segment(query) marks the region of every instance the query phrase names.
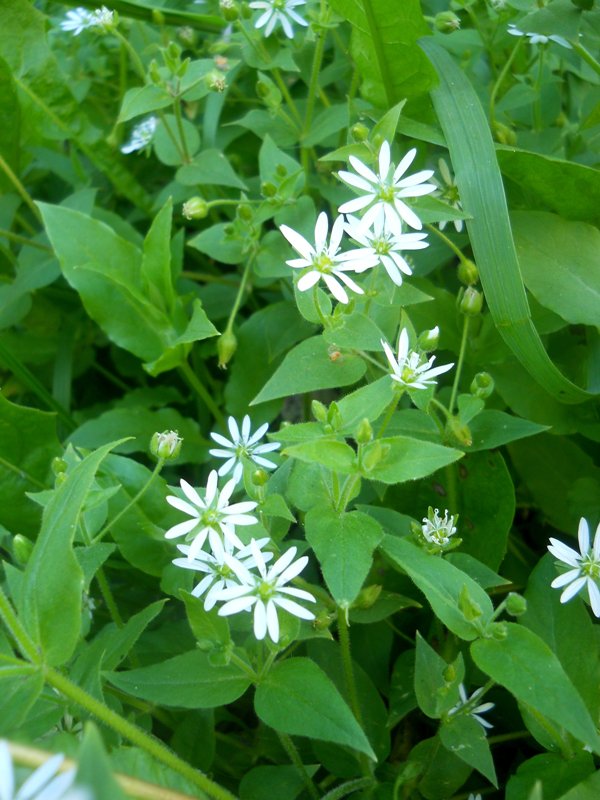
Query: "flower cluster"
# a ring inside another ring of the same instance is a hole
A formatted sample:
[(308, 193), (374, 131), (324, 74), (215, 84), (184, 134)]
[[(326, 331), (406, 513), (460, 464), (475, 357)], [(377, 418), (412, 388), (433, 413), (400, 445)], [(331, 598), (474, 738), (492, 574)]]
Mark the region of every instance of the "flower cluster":
[(581, 518), (578, 528), (579, 553), (559, 540), (551, 538), (548, 550), (561, 562), (571, 568), (553, 580), (551, 584), (552, 588), (564, 588), (560, 598), (561, 603), (566, 603), (585, 587), (587, 590), (592, 611), (596, 617), (600, 617), (600, 524), (597, 526), (592, 547), (590, 544), (590, 535), (589, 524), (585, 518)]
[[(164, 534), (167, 539), (185, 538), (188, 544), (178, 544), (178, 550), (185, 556), (172, 560), (175, 566), (202, 573), (203, 577), (191, 593), (197, 597), (204, 596), (204, 607), (208, 612), (220, 602), (219, 615), (226, 616), (242, 612), (253, 612), (254, 636), (261, 641), (267, 634), (277, 643), (280, 635), (278, 608), (302, 619), (313, 620), (314, 614), (295, 601), (316, 602), (309, 592), (288, 585), (306, 566), (308, 558), (303, 556), (295, 560), (297, 548), (292, 546), (269, 567), (273, 554), (264, 549), (272, 542), (269, 538), (252, 539), (247, 545), (236, 534), (236, 527), (251, 526), (259, 522), (252, 513), (258, 504), (251, 500), (230, 504), (230, 500), (242, 475), (244, 462), (253, 463), (270, 470), (277, 465), (262, 455), (278, 449), (279, 443), (259, 443), (268, 430), (268, 424), (263, 424), (252, 435), (250, 418), (246, 415), (240, 427), (232, 416), (227, 420), (231, 441), (217, 433), (211, 433), (212, 439), (224, 449), (210, 450), (212, 456), (227, 459), (219, 470), (210, 471), (203, 497), (185, 480), (179, 481), (184, 498), (172, 495), (166, 498), (170, 505), (188, 515), (188, 519), (173, 526)], [(218, 478), (231, 472), (234, 476), (219, 490)], [(207, 541), (210, 549), (203, 549)]]
[(98, 29), (101, 31), (106, 32), (116, 24), (115, 17), (115, 12), (110, 10), (104, 6), (93, 11), (80, 7), (68, 11), (64, 20), (60, 23), (60, 27), (63, 31), (72, 32), (75, 37), (87, 29)]
[[(381, 264), (395, 285), (400, 286), (404, 275), (412, 275), (411, 267), (402, 255), (402, 250), (418, 250), (428, 246), (423, 233), (403, 233), (403, 224), (417, 230), (422, 230), (422, 222), (404, 199), (426, 195), (436, 190), (436, 185), (426, 182), (433, 174), (433, 170), (426, 170), (404, 177), (418, 152), (414, 148), (407, 153), (396, 167), (392, 162), (389, 142), (383, 141), (378, 156), (378, 174), (354, 156), (348, 157), (355, 172), (339, 171), (339, 177), (344, 183), (361, 192), (359, 196), (342, 204), (338, 210), (340, 215), (334, 221), (328, 242), (329, 220), (323, 211), (316, 221), (313, 244), (287, 225), (280, 225), (281, 232), (302, 258), (286, 261), (291, 268), (302, 270), (297, 286), (299, 291), (309, 290), (322, 279), (331, 293), (340, 303), (347, 304), (349, 300), (347, 289), (362, 295), (364, 290), (346, 273), (351, 272), (358, 274)], [(361, 247), (344, 251), (340, 251), (344, 232)], [(362, 218), (353, 216), (355, 212), (362, 212)]]

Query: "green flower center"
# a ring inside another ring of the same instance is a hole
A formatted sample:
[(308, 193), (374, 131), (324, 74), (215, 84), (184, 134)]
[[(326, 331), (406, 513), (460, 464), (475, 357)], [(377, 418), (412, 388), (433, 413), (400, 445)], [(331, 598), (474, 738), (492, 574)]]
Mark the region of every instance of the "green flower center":
[(387, 255), (392, 248), (391, 243), (387, 238), (381, 237), (381, 238), (372, 240), (372, 244), (376, 254), (381, 255)]
[(207, 527), (217, 527), (221, 520), (223, 515), (218, 510), (209, 508), (201, 516), (200, 520), (203, 525)]
[(458, 191), (458, 187), (454, 185), (444, 187), (442, 194), (442, 199), (448, 203), (453, 206), (458, 204), (460, 200), (459, 192)]
[(260, 599), (265, 603), (275, 595), (275, 589), (274, 582), (269, 582), (262, 580), (257, 587), (257, 594)]
[(318, 272), (326, 274), (331, 272), (331, 267), (333, 266), (333, 262), (329, 256), (329, 255), (325, 253), (321, 253), (313, 260), (312, 267), (318, 271)]
[(591, 552), (582, 558), (581, 563), (581, 570), (582, 574), (595, 580), (600, 580), (600, 563), (594, 557), (593, 553)]
[(216, 567), (214, 571), (215, 576), (217, 576), (225, 580), (229, 579), (233, 575), (233, 571), (227, 564), (223, 564)]
[(276, 10), (280, 11), (285, 9), (286, 5), (286, 0), (273, 0), (273, 8)]
[(378, 197), (381, 201), (389, 203), (393, 203), (395, 196), (395, 191), (393, 186), (385, 185), (381, 185), (379, 190)]

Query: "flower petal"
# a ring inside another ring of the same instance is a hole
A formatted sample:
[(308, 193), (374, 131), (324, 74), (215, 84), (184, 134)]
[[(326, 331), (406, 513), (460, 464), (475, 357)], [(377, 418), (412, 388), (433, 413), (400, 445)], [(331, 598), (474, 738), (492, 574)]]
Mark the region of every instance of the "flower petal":
[(309, 261), (311, 261), (315, 253), (313, 246), (302, 236), (294, 230), (286, 225), (280, 225), (280, 231), (292, 246), (301, 256)]

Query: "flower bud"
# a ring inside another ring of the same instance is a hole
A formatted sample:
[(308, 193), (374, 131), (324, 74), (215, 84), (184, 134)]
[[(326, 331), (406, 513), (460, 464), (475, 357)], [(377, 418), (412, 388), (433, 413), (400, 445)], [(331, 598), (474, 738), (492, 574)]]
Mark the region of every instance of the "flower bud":
[(56, 476), (59, 474), (66, 472), (68, 467), (67, 462), (63, 459), (59, 457), (55, 457), (52, 461), (51, 466), (53, 474)]
[(437, 14), (434, 19), (434, 25), (437, 30), (443, 33), (450, 33), (456, 30), (460, 29), (460, 19), (454, 12), (447, 10)]
[(160, 85), (164, 82), (159, 70), (158, 64), (154, 58), (150, 63), (148, 73), (151, 81), (156, 85)]
[(67, 479), (67, 474), (65, 473), (60, 473), (55, 476), (55, 488), (59, 488), (60, 486), (64, 484)]
[(447, 418), (445, 429), (445, 434), (450, 444), (457, 444), (460, 446), (467, 447), (472, 445), (472, 434), (470, 429), (467, 424), (462, 423), (457, 416), (452, 416)]
[(362, 142), (366, 140), (369, 134), (369, 130), (367, 126), (362, 123), (357, 123), (352, 126), (350, 132), (353, 139), (358, 142)]
[(312, 624), (315, 630), (327, 630), (332, 623), (334, 618), (333, 616), (329, 614), (325, 610), (321, 610), (316, 616)]
[(187, 72), (190, 62), (191, 64), (191, 59), (187, 56), (180, 64), (177, 68), (175, 72), (176, 76), (180, 78), (184, 77)]
[(269, 476), (267, 472), (263, 469), (256, 469), (252, 474), (252, 483), (257, 486), (263, 486), (269, 481)]
[(152, 437), (150, 444), (150, 451), (156, 458), (164, 460), (172, 460), (176, 459), (180, 452), (183, 439), (178, 436), (178, 431), (171, 431), (155, 432)]
[(443, 677), (446, 683), (452, 683), (456, 680), (457, 674), (455, 665), (452, 663), (446, 666), (443, 672)]
[(153, 7), (152, 12), (152, 19), (153, 23), (161, 27), (165, 25), (165, 15), (158, 9)]
[(263, 182), (261, 185), (261, 194), (266, 198), (272, 198), (276, 196), (277, 192), (277, 187), (271, 182)]
[(476, 265), (471, 259), (462, 259), (458, 267), (458, 279), (465, 285), (470, 286), (476, 284), (479, 279), (479, 273)]
[(33, 543), (27, 538), (20, 534), (16, 534), (13, 539), (13, 554), (15, 559), (19, 565), (24, 566), (27, 564), (33, 550)]
[(225, 20), (229, 22), (233, 22), (238, 18), (239, 14), (238, 9), (237, 9), (233, 0), (220, 0), (219, 7), (222, 14)]
[(327, 419), (327, 409), (325, 405), (319, 401), (314, 398), (311, 403), (311, 411), (316, 420), (322, 423), (326, 423)]
[(208, 213), (208, 205), (205, 199), (198, 196), (194, 196), (184, 203), (182, 207), (182, 214), (187, 220), (202, 219), (206, 217)]
[(494, 136), (499, 143), (511, 146), (516, 145), (517, 140), (515, 132), (510, 128), (503, 124), (495, 120), (493, 127)]
[(260, 99), (265, 99), (269, 96), (270, 92), (270, 87), (265, 81), (259, 80), (256, 84), (255, 89), (257, 94)]
[(343, 423), (342, 416), (337, 403), (334, 400), (330, 405), (327, 412), (327, 420), (330, 425), (332, 425), (334, 430), (338, 430), (342, 427)]
[(418, 338), (418, 347), (425, 352), (430, 352), (436, 350), (439, 344), (439, 327), (437, 326), (432, 329), (423, 331)]
[(362, 466), (365, 472), (369, 472), (387, 456), (390, 448), (390, 444), (384, 444), (380, 441), (376, 440), (368, 445), (368, 447), (362, 455)]
[(493, 393), (495, 386), (492, 376), (485, 372), (480, 372), (475, 375), (470, 386), (470, 391), (473, 395), (482, 399), (487, 399)]
[(467, 586), (465, 584), (460, 593), (458, 601), (459, 610), (460, 610), (466, 620), (470, 622), (477, 620), (482, 616), (482, 610), (478, 603), (471, 598)]
[(373, 438), (373, 430), (368, 418), (363, 418), (359, 424), (354, 435), (356, 443), (360, 445), (368, 444)]
[(508, 635), (508, 629), (505, 623), (501, 622), (492, 622), (487, 628), (487, 633), (493, 638), (499, 641), (506, 639)]
[(246, 222), (250, 222), (253, 218), (253, 213), (252, 209), (249, 205), (245, 204), (240, 204), (237, 208), (237, 214), (242, 221)]
[(222, 369), (226, 369), (227, 365), (233, 356), (237, 349), (237, 339), (234, 333), (230, 330), (226, 330), (219, 338), (217, 342), (218, 366)]
[(179, 38), (182, 43), (189, 47), (193, 47), (196, 43), (197, 38), (194, 29), (189, 26), (185, 26), (178, 28), (177, 33)]
[(464, 291), (459, 302), (459, 308), (461, 312), (467, 316), (474, 317), (480, 315), (483, 305), (483, 294), (469, 285)]
[(510, 592), (506, 600), (506, 609), (508, 614), (515, 617), (522, 616), (527, 610), (527, 601), (521, 594)]
[(353, 603), (351, 608), (363, 609), (367, 609), (372, 607), (379, 597), (383, 587), (378, 584), (373, 584), (362, 589)]
[(250, 19), (253, 13), (249, 6), (247, 2), (242, 2), (240, 10), (241, 16), (244, 19)]
[(287, 167), (283, 164), (280, 163), (276, 165), (275, 174), (280, 178), (284, 178), (288, 175), (288, 171)]

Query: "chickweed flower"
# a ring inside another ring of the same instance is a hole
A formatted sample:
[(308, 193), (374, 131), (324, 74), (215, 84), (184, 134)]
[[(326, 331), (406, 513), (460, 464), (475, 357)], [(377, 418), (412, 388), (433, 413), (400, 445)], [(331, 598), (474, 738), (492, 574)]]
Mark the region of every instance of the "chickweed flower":
[(375, 173), (360, 160), (354, 156), (349, 156), (349, 160), (356, 173), (342, 171), (338, 173), (339, 178), (349, 185), (360, 190), (364, 194), (339, 206), (339, 213), (353, 213), (360, 210), (367, 209), (362, 221), (366, 228), (370, 228), (377, 219), (381, 219), (386, 229), (400, 234), (402, 222), (417, 230), (422, 230), (422, 222), (402, 198), (422, 196), (435, 191), (436, 185), (425, 182), (433, 175), (433, 170), (424, 170), (407, 177), (402, 177), (414, 160), (417, 151), (414, 147), (407, 153), (396, 167), (390, 162), (390, 144), (385, 140), (380, 149), (378, 160), (379, 172)]
[(129, 141), (120, 148), (122, 153), (127, 154), (134, 152), (143, 150), (151, 144), (158, 124), (158, 119), (154, 116), (150, 116), (135, 126), (132, 130), (130, 136)]
[[(462, 212), (462, 208), (457, 185), (453, 177), (445, 160), (439, 159), (438, 164), (442, 182), (437, 182), (439, 190), (438, 196), (442, 200), (458, 211)], [(463, 230), (463, 219), (453, 220), (454, 228), (458, 234)], [(446, 219), (438, 223), (439, 230), (444, 230), (447, 224)]]
[(558, 35), (546, 35), (530, 32), (524, 32), (517, 28), (515, 24), (509, 23), (507, 31), (510, 35), (521, 37), (524, 36), (528, 39), (529, 44), (535, 45), (540, 44), (546, 45), (550, 40), (567, 49), (572, 49), (571, 44), (564, 38)]
[[(209, 611), (215, 606), (219, 593), (224, 589), (239, 585), (237, 577), (231, 568), (225, 561), (225, 554), (233, 556), (233, 548), (230, 540), (222, 539), (212, 528), (208, 535), (211, 552), (200, 551), (193, 559), (189, 557), (190, 547), (186, 545), (177, 545), (177, 549), (187, 557), (174, 559), (172, 563), (176, 566), (186, 569), (205, 573), (205, 575), (193, 590), (192, 595), (199, 597), (206, 593), (204, 604), (204, 610)], [(256, 567), (256, 561), (249, 545), (239, 550), (236, 557), (239, 562), (248, 570)], [(267, 537), (255, 541), (259, 551), (271, 540)], [(273, 556), (269, 551), (261, 554), (265, 562), (271, 560)]]
[(425, 389), (431, 385), (435, 385), (437, 376), (446, 372), (453, 367), (453, 363), (435, 367), (432, 366), (436, 356), (427, 357), (419, 351), (410, 349), (407, 329), (402, 329), (399, 337), (397, 358), (390, 346), (385, 340), (380, 340), (392, 371), (390, 378), (402, 386), (414, 389)]
[(344, 218), (340, 215), (334, 222), (329, 243), (327, 241), (329, 224), (326, 212), (321, 212), (315, 226), (315, 244), (311, 245), (304, 237), (286, 225), (279, 226), (281, 232), (302, 258), (288, 260), (286, 264), (295, 269), (307, 270), (301, 275), (297, 285), (299, 291), (305, 291), (313, 287), (322, 278), (330, 291), (339, 302), (346, 304), (350, 301), (343, 284), (358, 294), (364, 294), (363, 289), (346, 275), (346, 271), (358, 271), (375, 265), (379, 258), (370, 254), (365, 255), (363, 250), (354, 250), (343, 253), (338, 252), (344, 231)]
[(586, 586), (593, 613), (596, 617), (600, 617), (600, 590), (598, 586), (600, 579), (600, 523), (596, 529), (593, 546), (590, 546), (590, 534), (588, 522), (584, 517), (580, 519), (578, 530), (579, 553), (559, 540), (551, 538), (548, 550), (560, 561), (567, 565), (570, 569), (553, 580), (551, 584), (552, 588), (564, 588), (560, 598), (560, 603), (566, 603), (571, 599), (582, 589)]
[(363, 253), (368, 256), (375, 255), (383, 266), (393, 283), (398, 286), (402, 285), (402, 273), (408, 276), (412, 275), (412, 269), (406, 260), (401, 254), (401, 250), (415, 250), (427, 248), (428, 244), (425, 240), (427, 234), (417, 233), (396, 233), (385, 228), (383, 217), (376, 218), (372, 228), (366, 229), (361, 220), (353, 216), (348, 216), (345, 229), (349, 236), (364, 247)]
[(115, 12), (110, 10), (104, 6), (93, 11), (80, 7), (68, 11), (64, 19), (60, 24), (60, 28), (64, 31), (71, 31), (75, 37), (87, 29), (97, 28), (107, 32), (115, 23)]
[(421, 528), (423, 537), (430, 543), (439, 546), (444, 547), (450, 543), (450, 538), (456, 533), (457, 529), (455, 523), (459, 517), (452, 515), (449, 516), (449, 511), (445, 510), (444, 517), (440, 516), (439, 509), (433, 509), (429, 506), (428, 516), (423, 518)]
[(258, 520), (248, 513), (256, 507), (257, 502), (249, 501), (229, 505), (229, 500), (236, 486), (236, 480), (229, 480), (220, 492), (217, 487), (218, 479), (217, 471), (213, 470), (209, 475), (204, 498), (185, 480), (180, 481), (181, 489), (189, 502), (172, 495), (166, 497), (168, 503), (192, 518), (170, 528), (165, 534), (166, 539), (171, 539), (186, 536), (192, 542), (187, 557), (194, 560), (199, 554), (210, 531), (215, 531), (229, 541), (235, 547), (241, 549), (245, 547), (235, 532), (235, 527), (255, 524)]
[(228, 426), (231, 440), (217, 433), (210, 433), (211, 438), (225, 449), (215, 449), (209, 450), (210, 454), (218, 458), (223, 458), (227, 459), (217, 472), (220, 477), (227, 475), (233, 468), (233, 478), (236, 483), (240, 480), (243, 470), (243, 460), (247, 459), (267, 469), (274, 469), (277, 465), (268, 459), (264, 458), (262, 454), (276, 450), (281, 446), (278, 442), (258, 444), (268, 430), (268, 422), (262, 425), (251, 435), (251, 421), (249, 416), (245, 415), (242, 421), (241, 430), (233, 416), (228, 418)]
[(277, 608), (281, 608), (291, 614), (301, 619), (310, 620), (314, 619), (314, 614), (290, 598), (294, 597), (309, 602), (317, 602), (309, 592), (286, 585), (302, 571), (308, 562), (308, 558), (303, 556), (293, 562), (297, 551), (296, 547), (291, 547), (267, 570), (265, 558), (256, 541), (252, 539), (250, 547), (259, 574), (252, 573), (239, 559), (227, 554), (223, 555), (225, 562), (235, 574), (239, 582), (238, 586), (224, 589), (217, 594), (217, 600), (226, 601), (218, 612), (220, 616), (226, 616), (254, 609), (254, 634), (257, 640), (263, 640), (268, 633), (273, 642), (278, 643), (280, 631)]
[[(467, 706), (472, 707), (483, 692), (483, 688), (477, 688), (469, 698), (462, 682), (459, 686), (459, 692), (460, 700), (458, 704), (448, 712), (448, 716), (452, 716), (462, 711)], [(486, 729), (490, 729), (494, 726), (480, 716), (480, 715), (494, 708), (495, 703), (487, 702), (470, 708), (466, 713), (474, 719)]]
[(0, 739), (0, 800), (45, 800), (66, 800), (67, 794), (75, 778), (75, 770), (71, 770), (57, 774), (64, 759), (63, 754), (58, 754), (51, 757), (28, 777), (19, 789), (15, 793), (16, 783), (10, 751), (6, 741)]
[(292, 22), (304, 27), (308, 26), (308, 22), (293, 9), (299, 6), (305, 5), (306, 0), (254, 0), (248, 4), (250, 8), (264, 11), (256, 21), (254, 25), (256, 29), (264, 28), (264, 33), (265, 37), (269, 37), (279, 22), (287, 38), (294, 39), (294, 32)]

